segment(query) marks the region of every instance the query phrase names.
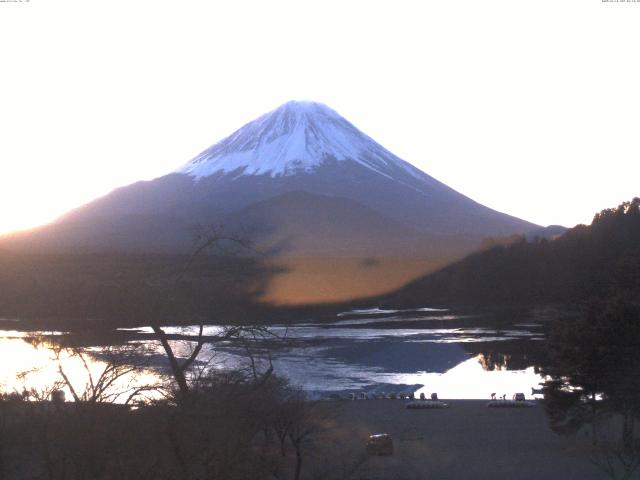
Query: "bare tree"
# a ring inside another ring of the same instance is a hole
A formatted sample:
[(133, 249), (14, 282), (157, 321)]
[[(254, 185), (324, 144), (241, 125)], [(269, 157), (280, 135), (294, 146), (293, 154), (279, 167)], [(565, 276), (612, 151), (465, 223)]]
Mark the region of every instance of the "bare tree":
[[(618, 416), (614, 415), (608, 415), (606, 429), (601, 429), (599, 433), (600, 439), (593, 448), (590, 457), (592, 463), (613, 480), (627, 480), (635, 478), (640, 468), (640, 439), (634, 432), (635, 419), (629, 415)], [(615, 431), (617, 420), (621, 424), (622, 430), (620, 438)]]
[[(244, 340), (245, 347), (248, 340), (255, 340), (273, 335), (265, 325), (233, 325), (219, 327), (214, 334), (205, 335), (205, 322), (203, 318), (198, 319), (197, 335), (180, 335), (181, 340), (191, 345), (189, 355), (179, 359), (167, 333), (160, 322), (162, 306), (174, 300), (173, 291), (179, 289), (181, 284), (197, 263), (207, 252), (215, 248), (224, 250), (226, 244), (254, 251), (248, 243), (238, 237), (224, 234), (221, 229), (213, 228), (209, 230), (200, 230), (197, 234), (197, 245), (181, 269), (176, 275), (168, 292), (164, 295), (159, 295), (152, 310), (153, 312), (150, 325), (168, 360), (172, 376), (178, 388), (179, 394), (182, 399), (186, 399), (189, 395), (191, 388), (187, 372), (197, 363), (205, 343), (212, 345), (218, 344), (232, 340)], [(266, 377), (273, 371), (271, 366), (261, 375)], [(250, 355), (251, 364), (255, 367), (254, 358)], [(203, 363), (210, 364), (213, 356)]]
[(296, 456), (296, 461), (294, 479), (299, 480), (301, 472), (303, 458), (304, 448), (307, 443), (318, 430), (318, 426), (312, 414), (312, 404), (306, 400), (300, 391), (291, 401), (292, 414), (293, 420), (288, 431), (288, 436), (294, 448)]
[(593, 464), (597, 467), (612, 480), (627, 480), (632, 479), (640, 467), (640, 445), (637, 444), (629, 446), (625, 446), (623, 442), (618, 442), (614, 443), (608, 443), (598, 446), (592, 453), (590, 458)]
[(280, 456), (286, 457), (286, 441), (289, 441), (295, 452), (295, 471), (294, 476), (295, 480), (300, 478), (305, 447), (319, 428), (319, 416), (314, 407), (314, 403), (309, 401), (301, 389), (290, 386), (287, 381), (281, 378), (275, 377), (271, 383), (268, 418), (271, 426), (279, 442)]
[[(102, 347), (99, 352), (93, 352), (86, 348), (64, 348), (57, 346), (53, 348), (62, 382), (67, 387), (75, 402), (95, 403), (102, 402), (114, 403), (118, 402), (128, 404), (135, 400), (139, 396), (149, 392), (163, 392), (164, 386), (160, 383), (149, 385), (140, 383), (141, 366), (140, 360), (148, 351), (148, 347), (142, 344), (125, 345)], [(80, 384), (69, 376), (64, 363), (68, 359), (75, 359), (80, 362), (84, 376), (84, 381)]]

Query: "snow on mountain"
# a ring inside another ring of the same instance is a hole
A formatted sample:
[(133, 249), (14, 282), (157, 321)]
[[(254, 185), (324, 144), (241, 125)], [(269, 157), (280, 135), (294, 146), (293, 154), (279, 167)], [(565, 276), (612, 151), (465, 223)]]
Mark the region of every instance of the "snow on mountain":
[(323, 104), (312, 102), (291, 101), (247, 124), (228, 137), (209, 148), (178, 169), (176, 173), (185, 173), (198, 179), (220, 173), (234, 173), (238, 176), (251, 175), (288, 176), (303, 172), (310, 173), (327, 161), (353, 161), (387, 178), (393, 178), (400, 171), (422, 180), (432, 180), (427, 175), (391, 153), (359, 130), (333, 110)]

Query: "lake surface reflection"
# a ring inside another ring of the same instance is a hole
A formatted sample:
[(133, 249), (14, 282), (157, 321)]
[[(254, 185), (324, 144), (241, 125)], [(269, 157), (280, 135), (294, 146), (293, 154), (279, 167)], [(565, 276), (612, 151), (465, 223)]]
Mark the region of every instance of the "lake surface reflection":
[[(269, 340), (270, 356), (276, 373), (287, 376), (292, 383), (300, 385), (312, 396), (320, 397), (332, 392), (396, 393), (413, 391), (427, 394), (437, 392), (440, 398), (488, 398), (493, 393), (499, 396), (522, 392), (531, 399), (531, 388), (538, 388), (543, 379), (534, 369), (542, 356), (546, 326), (545, 322), (519, 315), (497, 319), (492, 316), (455, 315), (442, 310), (428, 309), (401, 312), (372, 309), (341, 313), (330, 323), (305, 322), (292, 325), (274, 325), (272, 331), (283, 340)], [(39, 386), (59, 380), (58, 361), (46, 344), (36, 344), (29, 339), (35, 332), (0, 331), (0, 379), (5, 391), (20, 391), (25, 386)], [(135, 381), (154, 383), (167, 370), (158, 344), (148, 339), (149, 328), (120, 330), (130, 342), (146, 342), (153, 358), (144, 374)], [(233, 368), (247, 361), (246, 348), (233, 342), (225, 342), (214, 346), (206, 345), (200, 357), (206, 359), (215, 353), (215, 368)], [(75, 359), (68, 356), (60, 360), (75, 382), (86, 382), (86, 369)], [(91, 368), (97, 371), (101, 368), (100, 347), (91, 348)], [(166, 330), (173, 334), (195, 333), (195, 327), (172, 327)], [(206, 334), (215, 335), (221, 327), (210, 326), (205, 329)], [(188, 355), (187, 345), (173, 342), (184, 355)]]

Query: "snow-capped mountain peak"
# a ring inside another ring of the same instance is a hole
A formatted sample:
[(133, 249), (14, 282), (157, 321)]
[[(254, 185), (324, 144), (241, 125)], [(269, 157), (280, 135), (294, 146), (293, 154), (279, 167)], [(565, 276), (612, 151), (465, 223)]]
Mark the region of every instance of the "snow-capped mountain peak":
[(207, 177), (219, 173), (233, 173), (238, 176), (245, 175), (268, 175), (272, 177), (312, 172), (326, 161), (353, 161), (386, 177), (393, 177), (400, 170), (416, 178), (427, 177), (424, 173), (397, 157), (360, 131), (332, 109), (323, 104), (305, 101), (290, 101), (244, 126), (229, 136), (200, 154), (176, 171), (197, 178)]

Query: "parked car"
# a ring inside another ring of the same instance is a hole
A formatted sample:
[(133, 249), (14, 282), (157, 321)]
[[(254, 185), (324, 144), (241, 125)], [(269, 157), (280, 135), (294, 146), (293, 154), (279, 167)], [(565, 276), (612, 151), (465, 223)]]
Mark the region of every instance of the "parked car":
[(392, 438), (389, 434), (383, 433), (376, 434), (370, 435), (366, 443), (366, 451), (367, 455), (374, 456), (384, 456), (393, 455), (394, 451), (393, 442)]

